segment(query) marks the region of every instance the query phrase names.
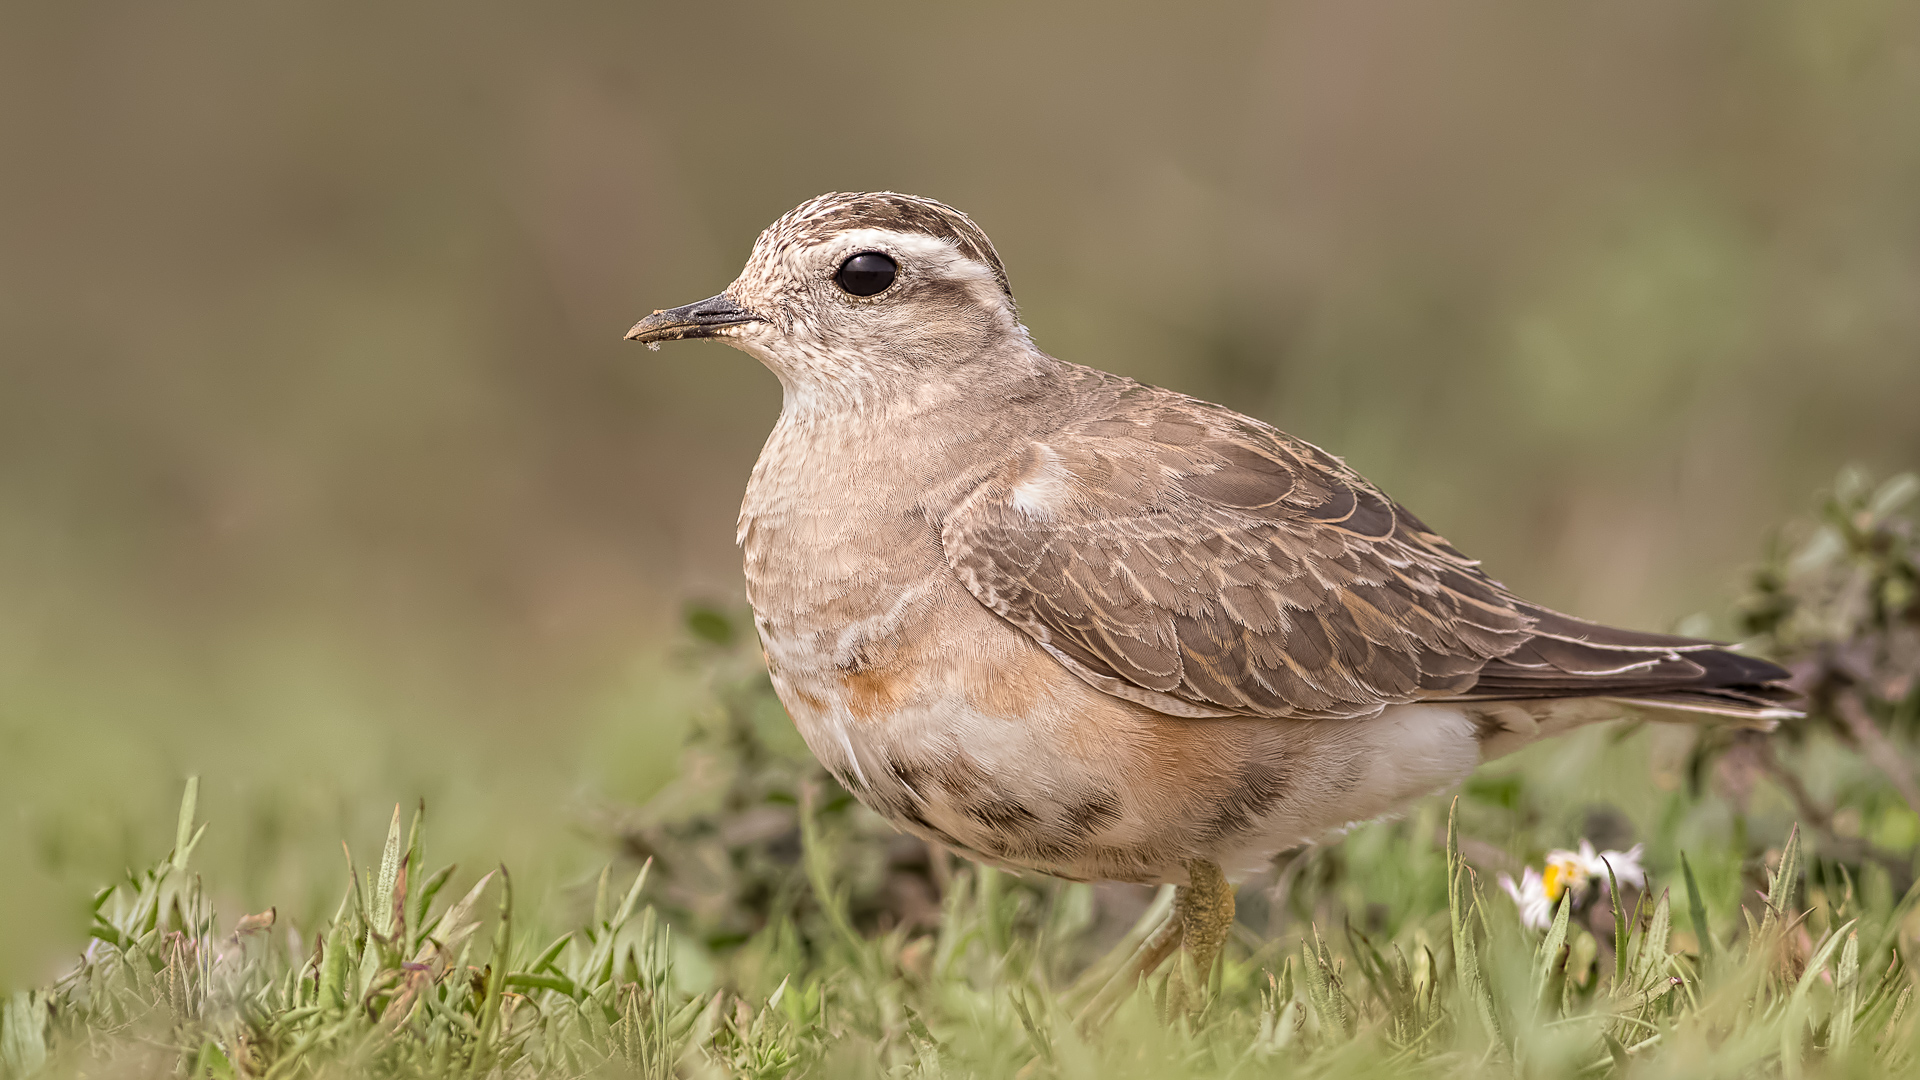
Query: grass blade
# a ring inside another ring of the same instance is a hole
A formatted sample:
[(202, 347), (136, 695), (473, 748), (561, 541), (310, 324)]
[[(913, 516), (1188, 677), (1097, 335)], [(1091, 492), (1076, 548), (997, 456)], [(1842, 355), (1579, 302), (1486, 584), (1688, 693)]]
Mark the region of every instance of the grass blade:
[(1610, 863), (1603, 858), (1602, 863), (1606, 867), (1609, 889), (1608, 897), (1613, 917), (1615, 931), (1614, 940), (1615, 975), (1614, 984), (1616, 990), (1625, 986), (1628, 974), (1628, 948), (1631, 938), (1631, 932), (1615, 874)]
[(1447, 852), (1450, 928), (1459, 993), (1470, 1002), (1488, 1040), (1499, 1042), (1501, 1037), (1489, 989), (1484, 982), (1472, 918), (1478, 900), (1469, 869), (1459, 851), (1457, 824), (1458, 797), (1449, 812), (1447, 835)]
[(1797, 822), (1791, 829), (1782, 849), (1780, 860), (1769, 880), (1767, 901), (1760, 928), (1763, 933), (1790, 921), (1795, 907), (1795, 898), (1800, 870), (1800, 838)]
[(648, 879), (653, 863), (652, 858), (648, 858), (643, 864), (634, 881), (609, 925), (611, 929), (616, 931), (625, 925), (632, 916)]
[(474, 1075), (486, 1075), (498, 1054), (499, 1048), (496, 1044), (501, 1023), (503, 999), (511, 964), (512, 924), (512, 882), (503, 864), (496, 869), (502, 884), (497, 923), (488, 963), (485, 990), (478, 1018), (480, 1027), (474, 1058)]
[(426, 963), (433, 959), (435, 952), (449, 953), (460, 945), (478, 926), (478, 922), (470, 918), (472, 911), (495, 873), (489, 872), (478, 880), (464, 897), (451, 906), (435, 925), (434, 930), (421, 945), (415, 957), (415, 963)]
[(1681, 857), (1684, 880), (1688, 891), (1689, 915), (1698, 944), (1703, 975), (1712, 964), (1715, 954), (1715, 945), (1705, 907), (1704, 897), (1684, 852)]
[(1829, 1045), (1835, 1051), (1844, 1054), (1851, 1046), (1859, 996), (1859, 944), (1857, 932), (1849, 931), (1834, 979), (1834, 1000), (1830, 1029)]
[(1655, 906), (1649, 927), (1640, 934), (1631, 971), (1630, 987), (1637, 993), (1649, 993), (1666, 972), (1669, 958), (1668, 944), (1671, 928), (1670, 894), (1664, 889)]
[(1352, 1029), (1345, 998), (1336, 985), (1330, 957), (1318, 931), (1315, 926), (1312, 943), (1302, 939), (1302, 967), (1309, 999), (1327, 1030), (1350, 1034)]
[[(405, 934), (409, 928), (419, 926), (419, 918), (411, 914), (417, 909), (415, 892), (420, 884), (418, 876), (424, 868), (423, 834), (425, 803), (423, 798), (418, 803), (409, 828), (405, 851), (401, 864), (405, 874), (411, 881), (400, 889), (397, 902), (401, 905), (395, 920), (400, 923), (399, 932)], [(410, 942), (403, 939), (400, 943), (404, 952)]]
[(1572, 892), (1563, 892), (1553, 921), (1536, 954), (1534, 986), (1536, 1000), (1543, 1011), (1548, 1006), (1550, 991), (1556, 981), (1553, 975), (1562, 965), (1561, 954), (1565, 951), (1572, 904)]
[(197, 808), (199, 777), (195, 775), (187, 778), (177, 821), (175, 843), (170, 862), (171, 869), (176, 872), (185, 871), (192, 851), (204, 833), (205, 826), (195, 831), (193, 823)]
[(394, 930), (394, 889), (404, 852), (402, 830), (401, 808), (397, 803), (393, 811), (389, 831), (379, 864), (377, 883), (370, 903), (373, 928), (383, 938), (391, 936)]

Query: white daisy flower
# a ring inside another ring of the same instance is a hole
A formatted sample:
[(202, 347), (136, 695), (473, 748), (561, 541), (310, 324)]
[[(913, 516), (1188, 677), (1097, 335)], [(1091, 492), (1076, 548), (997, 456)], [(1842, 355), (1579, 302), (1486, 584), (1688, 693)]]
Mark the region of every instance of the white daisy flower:
[(1498, 883), (1510, 894), (1520, 911), (1523, 924), (1532, 929), (1545, 929), (1550, 927), (1554, 911), (1553, 901), (1548, 898), (1541, 873), (1531, 867), (1525, 867), (1520, 885), (1516, 885), (1511, 876), (1503, 873), (1498, 875)]
[(1607, 894), (1609, 866), (1613, 877), (1624, 887), (1644, 888), (1646, 874), (1640, 860), (1645, 846), (1638, 843), (1626, 851), (1611, 850), (1597, 852), (1590, 841), (1582, 838), (1578, 850), (1556, 849), (1548, 853), (1543, 870), (1525, 867), (1521, 881), (1517, 886), (1509, 875), (1499, 874), (1498, 882), (1516, 902), (1525, 925), (1536, 930), (1550, 927), (1560, 897), (1571, 889), (1576, 907), (1580, 905), (1589, 884), (1597, 884), (1600, 896)]
[[(1614, 878), (1623, 886), (1643, 887), (1645, 882), (1644, 869), (1640, 861), (1645, 845), (1637, 844), (1626, 851), (1610, 850), (1596, 853), (1591, 841), (1582, 839), (1577, 852), (1563, 849), (1550, 852), (1547, 857), (1547, 870), (1542, 873), (1555, 898), (1565, 888), (1584, 889), (1590, 881), (1597, 881), (1604, 894), (1607, 887), (1609, 865)], [(1561, 881), (1558, 889), (1552, 885), (1555, 870), (1559, 871)]]

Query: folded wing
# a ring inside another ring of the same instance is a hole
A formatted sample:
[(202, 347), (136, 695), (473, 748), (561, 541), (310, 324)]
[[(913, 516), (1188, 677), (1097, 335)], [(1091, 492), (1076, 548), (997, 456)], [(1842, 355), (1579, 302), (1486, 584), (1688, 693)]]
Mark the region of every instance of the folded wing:
[(1079, 418), (1020, 448), (944, 518), (942, 535), (949, 564), (977, 599), (1032, 637), (1084, 680), (1107, 692), (1178, 716), (1363, 717), (1399, 703), (1588, 696), (1654, 698), (1664, 704), (1740, 713), (1791, 697), (1774, 683), (1785, 671), (1707, 642), (1598, 627), (1518, 600), (1467, 558), (1330, 454), (1223, 408), (1108, 376), (1075, 400)]

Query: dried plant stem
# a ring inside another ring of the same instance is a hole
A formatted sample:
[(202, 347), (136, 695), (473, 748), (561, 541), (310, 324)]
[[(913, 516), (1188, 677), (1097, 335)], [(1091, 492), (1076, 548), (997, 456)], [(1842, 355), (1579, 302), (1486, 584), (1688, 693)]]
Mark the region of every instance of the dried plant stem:
[(1782, 764), (1774, 753), (1770, 742), (1762, 738), (1758, 743), (1758, 759), (1764, 771), (1788, 796), (1795, 806), (1798, 816), (1821, 836), (1821, 850), (1846, 861), (1875, 862), (1887, 871), (1896, 892), (1904, 892), (1912, 882), (1913, 872), (1909, 860), (1883, 851), (1860, 838), (1841, 836), (1833, 827), (1834, 812), (1814, 798), (1797, 774)]
[(1833, 831), (1833, 811), (1816, 800), (1797, 774), (1781, 763), (1773, 750), (1772, 743), (1763, 736), (1756, 738), (1757, 757), (1768, 776), (1778, 784), (1794, 803), (1799, 816), (1831, 843), (1843, 843), (1847, 840)]
[(1916, 783), (1911, 767), (1900, 752), (1875, 724), (1857, 693), (1843, 693), (1835, 696), (1833, 706), (1854, 737), (1866, 751), (1868, 758), (1884, 772), (1916, 815), (1920, 815), (1920, 785)]

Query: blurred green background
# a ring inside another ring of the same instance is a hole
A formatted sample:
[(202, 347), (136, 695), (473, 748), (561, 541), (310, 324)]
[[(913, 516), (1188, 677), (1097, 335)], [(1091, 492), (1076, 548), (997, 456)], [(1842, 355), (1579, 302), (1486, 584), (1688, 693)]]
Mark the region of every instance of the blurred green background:
[(1524, 594), (1587, 616), (1655, 629), (1723, 611), (1770, 532), (1848, 461), (1885, 473), (1920, 463), (1920, 8), (1909, 2), (1338, 3), (853, 5), (426, 2), (283, 2), (10, 4), (0, 12), (0, 860), (0, 987), (45, 979), (84, 941), (87, 892), (166, 847), (182, 776), (203, 772), (203, 859), (246, 907), (329, 913), (338, 894), (337, 839), (376, 842), (393, 802), (428, 798), (440, 857), (508, 864), (558, 895), (604, 856), (582, 820), (664, 784), (698, 687), (672, 660), (682, 604), (740, 602), (732, 519), (750, 466), (779, 406), (776, 383), (746, 356), (706, 343), (650, 353), (620, 341), (635, 317), (723, 289), (764, 224), (822, 190), (896, 188), (967, 210), (996, 241), (1035, 339), (1050, 352), (1228, 403), (1338, 452)]

